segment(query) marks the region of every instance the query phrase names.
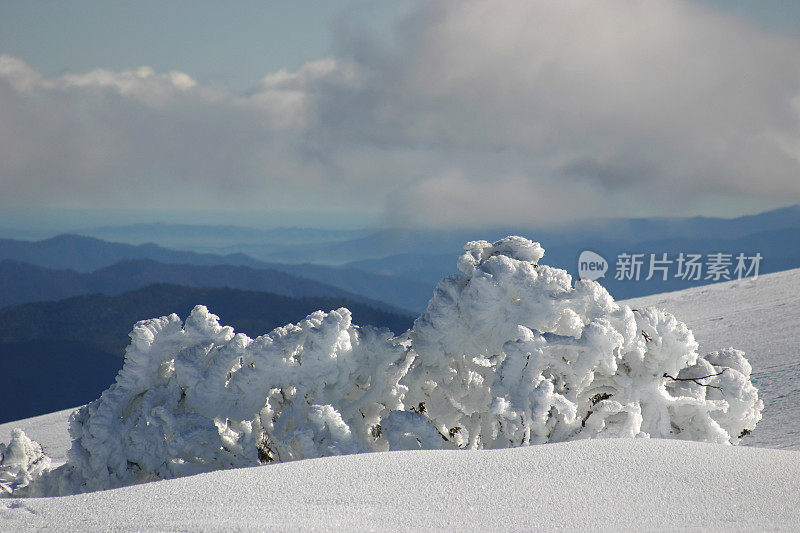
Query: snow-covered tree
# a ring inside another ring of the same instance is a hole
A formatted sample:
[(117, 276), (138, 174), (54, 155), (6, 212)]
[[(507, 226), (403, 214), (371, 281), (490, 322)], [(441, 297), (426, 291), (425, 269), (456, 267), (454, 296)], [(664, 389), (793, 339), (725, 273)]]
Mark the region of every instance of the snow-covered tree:
[(5, 454), (0, 470), (3, 487), (17, 495), (68, 494), (218, 469), (339, 454), (421, 448), (501, 448), (593, 437), (659, 437), (734, 444), (759, 421), (763, 405), (750, 381), (751, 368), (741, 352), (730, 349), (699, 356), (692, 332), (672, 315), (656, 308), (636, 310), (616, 303), (602, 286), (592, 281), (573, 281), (566, 271), (538, 264), (545, 252), (539, 244), (520, 237), (508, 237), (492, 244), (485, 241), (469, 242), (457, 263), (461, 273), (440, 281), (425, 313), (399, 338), (387, 331), (353, 326), (348, 309), (313, 313), (296, 325), (289, 324), (253, 340), (224, 326), (204, 307), (198, 305), (184, 323), (176, 315), (138, 322), (117, 381), (95, 401), (72, 414), (70, 430), (73, 441), (66, 464), (51, 472), (35, 447), (20, 431), (9, 446), (31, 452)]
[(409, 387), (406, 403), (423, 407), (430, 421), (458, 447), (497, 448), (592, 437), (645, 437), (674, 438), (736, 444), (743, 430), (753, 428), (759, 419), (762, 405), (750, 380), (750, 366), (738, 351), (715, 352), (702, 359), (691, 331), (672, 315), (656, 308), (637, 310), (618, 305), (600, 284), (583, 279), (574, 284), (566, 271), (538, 264), (545, 251), (537, 244), (520, 237), (509, 237), (490, 245), (487, 241), (470, 242), (457, 263), (461, 272), (440, 282), (425, 314), (416, 321), (410, 335), (416, 359), (401, 382)]

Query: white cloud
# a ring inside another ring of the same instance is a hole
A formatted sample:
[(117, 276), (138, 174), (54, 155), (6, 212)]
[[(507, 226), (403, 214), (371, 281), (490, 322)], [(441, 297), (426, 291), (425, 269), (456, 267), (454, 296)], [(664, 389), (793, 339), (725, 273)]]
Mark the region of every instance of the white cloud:
[(42, 77), (25, 63), (21, 59), (6, 55), (0, 55), (0, 78), (4, 79), (12, 87), (19, 92), (25, 92), (42, 83)]
[(146, 67), (118, 72), (101, 70), (46, 79), (15, 57), (0, 56), (0, 177), (4, 191), (0, 205), (80, 203), (148, 207), (181, 205), (268, 208), (386, 209), (391, 221), (418, 224), (469, 224), (533, 222), (546, 217), (684, 213), (745, 200), (756, 207), (800, 201), (800, 168), (795, 147), (800, 146), (800, 43), (756, 28), (745, 21), (680, 1), (637, 2), (632, 0), (540, 2), (475, 0), (426, 3), (400, 25), (392, 46), (374, 41), (358, 28), (340, 29), (337, 56), (308, 63), (296, 71), (267, 74), (246, 96), (202, 85), (181, 72), (157, 73)]
[(197, 82), (185, 73), (174, 71), (163, 74), (156, 74), (152, 68), (143, 65), (137, 69), (118, 72), (101, 69), (91, 71), (84, 74), (68, 74), (56, 79), (49, 87), (63, 89), (77, 88), (87, 90), (112, 90), (124, 97), (139, 101), (150, 106), (156, 106), (163, 105), (173, 98), (187, 92), (196, 86)]

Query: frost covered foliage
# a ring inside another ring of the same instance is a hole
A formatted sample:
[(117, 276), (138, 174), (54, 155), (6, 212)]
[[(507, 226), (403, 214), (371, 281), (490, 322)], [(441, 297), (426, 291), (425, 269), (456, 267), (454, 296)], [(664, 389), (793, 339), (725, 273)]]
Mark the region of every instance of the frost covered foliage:
[(13, 429), (11, 442), (7, 445), (0, 443), (0, 488), (6, 494), (11, 494), (26, 487), (49, 469), (51, 460), (44, 454), (41, 446), (27, 437), (21, 429)]
[(218, 318), (199, 305), (183, 323), (177, 315), (139, 322), (133, 330), (124, 365), (113, 385), (97, 400), (73, 413), (69, 424), (73, 442), (66, 465), (46, 476), (29, 494), (59, 494), (96, 490), (226, 468), (331, 455), (390, 449), (385, 439), (380, 438), (379, 422), (393, 410), (403, 410), (402, 387), (397, 384), (411, 360), (407, 349), (391, 341), (391, 332), (353, 326), (348, 309), (313, 313), (300, 323), (275, 329), (269, 334), (253, 339), (218, 324)]
[(493, 244), (483, 241), (469, 243), (458, 263), (461, 273), (440, 282), (425, 314), (415, 322), (411, 336), (416, 358), (403, 382), (408, 388), (406, 403), (420, 406), (439, 431), (460, 446), (475, 448), (497, 448), (592, 437), (660, 437), (736, 444), (743, 430), (755, 427), (762, 407), (750, 379), (750, 366), (739, 351), (729, 350), (700, 357), (692, 333), (670, 314), (655, 308), (636, 310), (616, 304), (606, 290), (595, 281), (581, 280), (574, 284), (566, 271), (538, 264), (545, 251), (537, 244), (520, 237), (509, 237)]
[[(0, 464), (5, 487), (16, 495), (68, 494), (224, 468), (349, 453), (426, 448), (501, 448), (592, 437), (662, 437), (734, 444), (758, 422), (762, 405), (750, 380), (750, 366), (740, 351), (729, 349), (699, 357), (692, 333), (670, 314), (654, 308), (635, 310), (617, 304), (596, 281), (573, 281), (565, 271), (538, 264), (545, 252), (539, 244), (520, 237), (509, 237), (492, 244), (482, 241), (468, 243), (457, 264), (461, 273), (440, 281), (424, 315), (403, 335), (352, 325), (348, 309), (314, 313), (298, 324), (285, 326), (253, 340), (224, 326), (204, 307), (198, 305), (184, 323), (175, 315), (140, 322), (134, 327), (124, 366), (115, 383), (94, 402), (72, 414), (70, 431), (73, 441), (67, 464), (46, 473), (35, 453)], [(9, 446), (36, 448), (21, 432)]]

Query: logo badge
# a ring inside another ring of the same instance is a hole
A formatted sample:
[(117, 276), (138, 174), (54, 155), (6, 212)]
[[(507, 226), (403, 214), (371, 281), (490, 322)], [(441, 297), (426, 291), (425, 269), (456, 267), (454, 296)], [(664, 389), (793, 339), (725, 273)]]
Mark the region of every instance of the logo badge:
[(604, 276), (608, 269), (608, 263), (603, 257), (596, 253), (585, 249), (580, 255), (578, 261), (578, 271), (580, 279), (585, 279), (596, 280)]

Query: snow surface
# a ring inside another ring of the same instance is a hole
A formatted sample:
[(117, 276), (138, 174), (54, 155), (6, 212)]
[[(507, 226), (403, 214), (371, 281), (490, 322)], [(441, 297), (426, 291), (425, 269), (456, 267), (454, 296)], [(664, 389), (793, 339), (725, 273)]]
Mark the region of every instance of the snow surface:
[(756, 279), (744, 279), (633, 299), (621, 302), (634, 308), (652, 306), (665, 308), (686, 324), (693, 332), (701, 353), (733, 346), (744, 351), (752, 367), (751, 379), (765, 405), (761, 420), (751, 435), (743, 439), (740, 445), (757, 446), (800, 450), (800, 268), (761, 276)]
[(324, 458), (221, 471), (111, 490), (57, 498), (8, 499), (0, 501), (0, 528), (17, 531), (53, 527), (62, 530), (292, 530), (303, 529), (368, 530), (435, 530), (630, 529), (794, 529), (800, 521), (797, 497), (800, 492), (800, 455), (796, 452), (726, 446), (673, 440), (606, 439), (579, 441), (502, 450), (418, 451), (376, 453)]

